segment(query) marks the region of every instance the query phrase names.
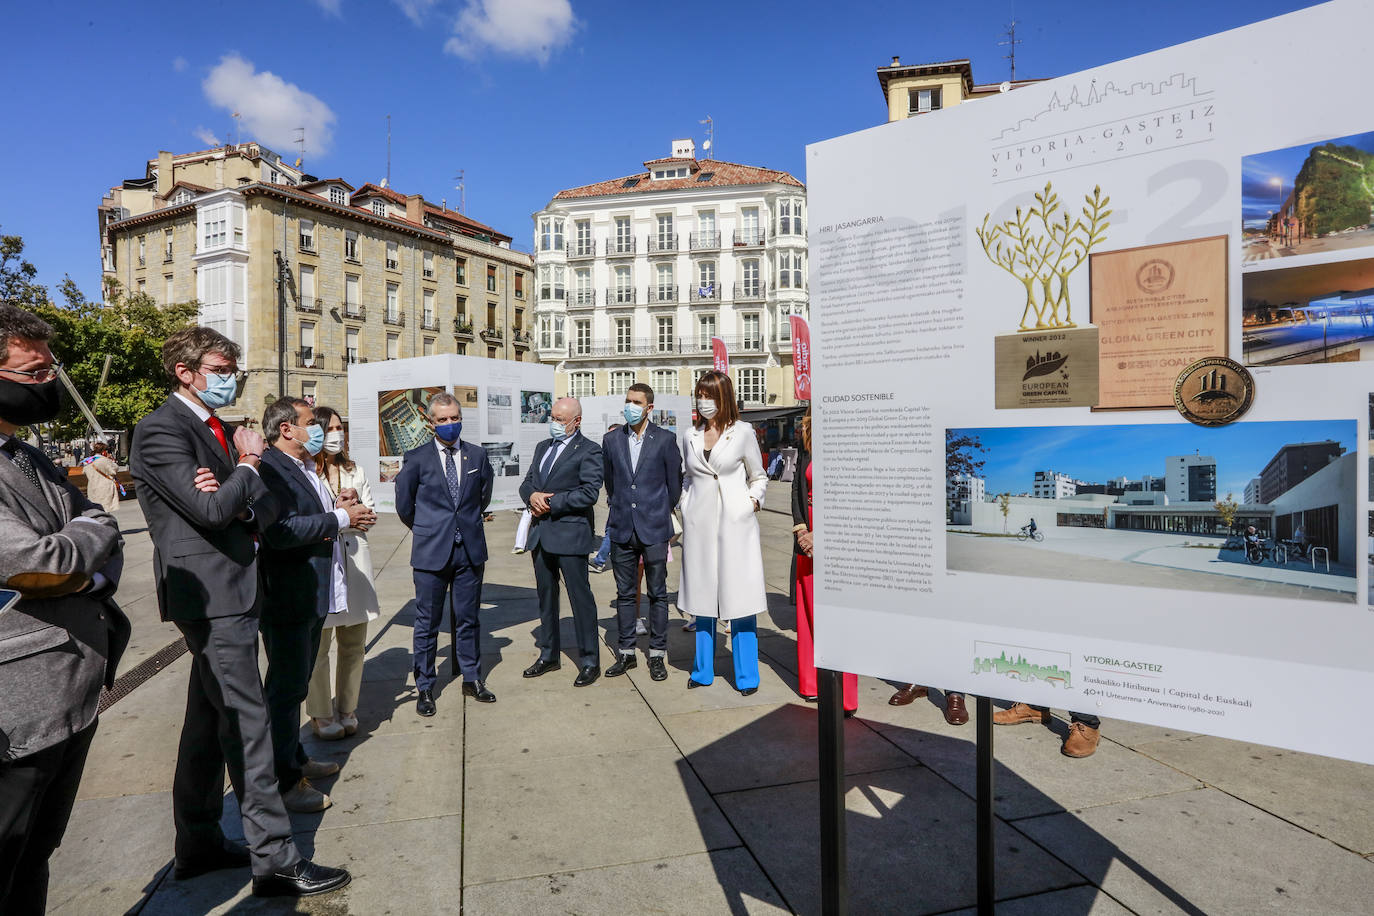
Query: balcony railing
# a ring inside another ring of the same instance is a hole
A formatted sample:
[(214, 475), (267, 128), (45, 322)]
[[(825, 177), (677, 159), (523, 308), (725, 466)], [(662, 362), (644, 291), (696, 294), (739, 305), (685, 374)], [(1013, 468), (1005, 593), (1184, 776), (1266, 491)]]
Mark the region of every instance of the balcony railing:
[(298, 311), (308, 313), (317, 314), (322, 311), (322, 300), (316, 298), (306, 297), (302, 297), (298, 299), (296, 307)]
[(737, 229), (733, 231), (733, 243), (735, 247), (760, 247), (764, 245), (766, 240), (766, 231), (762, 228), (755, 227), (751, 228)]
[(532, 341), (532, 331), (519, 327), (513, 327), (511, 334), (512, 341), (517, 347), (528, 348)]
[(393, 312), (388, 310), (383, 316), (383, 324), (396, 327), (406, 327), (405, 313), (399, 311)]
[(296, 352), (296, 364), (298, 368), (312, 368), (323, 365), (324, 356), (316, 348), (310, 347), (303, 347)]
[(679, 300), (679, 287), (672, 285), (656, 285), (648, 287), (646, 300), (650, 305), (659, 304), (676, 304)]
[(577, 259), (594, 258), (596, 254), (596, 245), (595, 240), (587, 240), (584, 242), (569, 242), (566, 248), (566, 255), (568, 259)]
[(433, 314), (422, 317), (421, 328), (425, 330), (434, 331), (438, 329), (438, 320)]
[(298, 247), (301, 252), (312, 254), (316, 253), (313, 235), (300, 235)]
[(343, 369), (347, 370), (350, 365), (365, 363), (369, 361), (365, 358), (359, 357), (355, 349), (350, 349), (346, 354), (341, 357), (341, 362)]
[(637, 297), (635, 288), (612, 288), (605, 291), (605, 304), (609, 306), (612, 305), (636, 305)]
[[(712, 351), (710, 337), (717, 335), (665, 338), (640, 338), (610, 343), (571, 343), (567, 350), (569, 359), (586, 359), (628, 356), (644, 357), (657, 356), (684, 356), (709, 355)], [(763, 337), (756, 335), (722, 337), (729, 352), (735, 354), (754, 354), (764, 352)]]
[(480, 336), (487, 341), (501, 342), (504, 337), (503, 330), (498, 327), (486, 327), (480, 332)]
[(657, 234), (648, 236), (648, 253), (651, 255), (677, 252), (679, 248), (679, 236), (675, 234)]
[(596, 302), (595, 291), (591, 289), (585, 289), (583, 290), (571, 290), (568, 292), (567, 305), (570, 307), (594, 307)]
[(474, 332), (474, 328), (471, 321), (456, 317), (453, 321), (453, 331), (456, 336), (471, 339)]
[(757, 301), (765, 298), (765, 285), (761, 282), (734, 283), (733, 299), (738, 302), (745, 301)]
[(633, 256), (636, 251), (636, 238), (632, 236), (627, 238), (613, 238), (607, 240), (606, 249), (606, 255), (608, 258), (613, 257), (618, 257)]
[(343, 306), (343, 313), (344, 317), (357, 320), (366, 320), (366, 309), (363, 305), (356, 303), (350, 303), (346, 302)]
[(720, 247), (720, 233), (714, 230), (690, 233), (690, 247), (692, 251), (699, 251), (718, 250)]
[(712, 284), (708, 286), (693, 286), (689, 287), (688, 302), (698, 302), (713, 301), (718, 302), (720, 299), (720, 289), (719, 284)]

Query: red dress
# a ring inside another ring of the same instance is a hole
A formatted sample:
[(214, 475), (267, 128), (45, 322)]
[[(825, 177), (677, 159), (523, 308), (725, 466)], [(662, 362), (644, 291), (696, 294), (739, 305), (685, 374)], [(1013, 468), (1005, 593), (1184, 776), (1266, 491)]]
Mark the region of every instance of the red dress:
[[(796, 557), (796, 618), (799, 690), (803, 696), (814, 697), (818, 692), (817, 675), (815, 666), (813, 634), (814, 628), (814, 565), (812, 557), (799, 553)], [(843, 703), (845, 711), (857, 710), (857, 675), (846, 672), (843, 676)], [(809, 528), (813, 527), (813, 490), (812, 465), (808, 463), (805, 473), (808, 486), (807, 523)]]

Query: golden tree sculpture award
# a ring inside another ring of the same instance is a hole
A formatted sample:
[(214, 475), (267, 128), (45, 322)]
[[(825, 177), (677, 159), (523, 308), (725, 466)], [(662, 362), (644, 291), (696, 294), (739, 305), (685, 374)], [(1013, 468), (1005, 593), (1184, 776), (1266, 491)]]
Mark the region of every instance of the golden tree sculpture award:
[(976, 232), (988, 259), (1016, 279), (1024, 291), (1023, 311), (1017, 332), (995, 337), (995, 408), (1094, 406), (1098, 397), (1098, 329), (1086, 323), (1082, 327), (1074, 322), (1070, 278), (1088, 259), (1088, 253), (1105, 239), (1111, 202), (1098, 187), (1085, 197), (1080, 216), (1075, 217), (1047, 182), (1043, 191), (1035, 194), (1033, 207), (1016, 209), (1015, 217), (993, 226), (988, 213)]

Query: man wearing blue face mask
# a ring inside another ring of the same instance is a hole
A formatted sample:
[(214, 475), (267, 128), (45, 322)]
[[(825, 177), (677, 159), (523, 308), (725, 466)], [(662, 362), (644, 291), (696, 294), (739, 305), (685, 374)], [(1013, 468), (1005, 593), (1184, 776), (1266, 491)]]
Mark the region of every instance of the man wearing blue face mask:
[(403, 458), (402, 469), (395, 482), (395, 504), (398, 517), (412, 532), (411, 564), (416, 592), (416, 607), (413, 634), (413, 672), (417, 693), (416, 714), (428, 717), (437, 713), (433, 691), (437, 678), (436, 666), (438, 630), (446, 603), (450, 611), (454, 674), (463, 677), (462, 693), (482, 703), (496, 702), (495, 694), (485, 686), (480, 667), (480, 595), (488, 553), (482, 519), (493, 495), (494, 471), (484, 448), (461, 440), (462, 410), (456, 396), (443, 391), (430, 398), (426, 412), (435, 434), (434, 440), (409, 451)]
[(351, 495), (335, 500), (316, 473), (314, 459), (324, 446), (324, 432), (307, 400), (283, 397), (268, 407), (263, 416), (263, 429), (270, 448), (262, 455), (261, 478), (280, 506), (278, 517), (263, 529), (260, 568), (265, 592), (260, 625), (269, 665), (264, 682), (270, 718), (276, 774), (284, 805), (291, 811), (318, 812), (330, 806), (332, 800), (309, 782), (339, 772), (338, 764), (310, 760), (299, 740), (301, 703), (305, 701), (326, 615), (347, 610), (346, 559), (340, 533), (350, 527), (366, 531), (375, 521), (375, 514)]

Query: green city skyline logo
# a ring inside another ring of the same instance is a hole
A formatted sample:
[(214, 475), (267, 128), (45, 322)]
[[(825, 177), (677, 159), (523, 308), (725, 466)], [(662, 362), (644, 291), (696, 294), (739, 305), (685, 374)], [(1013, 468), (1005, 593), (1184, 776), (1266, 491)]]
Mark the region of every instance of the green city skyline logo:
[(1071, 672), (1057, 665), (1042, 665), (1031, 662), (1019, 653), (1014, 660), (1008, 658), (1005, 650), (997, 657), (973, 657), (973, 674), (992, 673), (1014, 677), (1023, 682), (1040, 680), (1054, 686), (1072, 687)]

